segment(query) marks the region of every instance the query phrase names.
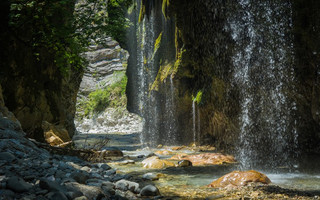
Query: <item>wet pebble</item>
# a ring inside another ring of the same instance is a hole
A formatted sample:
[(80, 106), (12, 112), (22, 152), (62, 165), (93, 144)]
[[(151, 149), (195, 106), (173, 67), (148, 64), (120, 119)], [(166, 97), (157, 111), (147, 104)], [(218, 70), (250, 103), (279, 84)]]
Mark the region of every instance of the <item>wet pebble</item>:
[(160, 192), (158, 188), (152, 185), (148, 185), (144, 187), (141, 190), (140, 195), (143, 196), (156, 196), (160, 195)]

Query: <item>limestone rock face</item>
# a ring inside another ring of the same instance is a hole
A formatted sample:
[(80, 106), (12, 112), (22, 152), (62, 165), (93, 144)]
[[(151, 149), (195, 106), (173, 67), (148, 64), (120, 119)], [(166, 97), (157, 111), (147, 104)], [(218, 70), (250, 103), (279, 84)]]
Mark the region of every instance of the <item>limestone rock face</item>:
[(235, 187), (239, 187), (248, 185), (250, 183), (258, 183), (267, 184), (271, 183), (270, 179), (265, 175), (259, 172), (252, 170), (248, 171), (235, 171), (225, 175), (214, 181), (208, 186), (211, 187), (216, 188)]
[(107, 42), (106, 46), (97, 46), (93, 45), (89, 47), (89, 51), (83, 54), (84, 58), (90, 63), (85, 70), (83, 79), (81, 81), (79, 93), (82, 94), (88, 94), (94, 91), (99, 88), (103, 88), (115, 82), (117, 78), (122, 78), (113, 76), (113, 73), (117, 71), (126, 71), (126, 64), (128, 56), (128, 52), (121, 48), (119, 44), (115, 41), (110, 38), (107, 38)]
[(63, 73), (55, 63), (52, 54), (44, 50), (40, 53), (42, 57), (37, 60), (33, 53), (32, 47), (27, 46), (23, 43), (12, 38), (9, 38), (10, 43), (6, 52), (7, 58), (5, 63), (1, 62), (1, 76), (0, 83), (2, 87), (2, 95), (7, 108), (13, 113), (20, 122), (23, 129), (29, 136), (43, 142), (44, 138), (42, 127), (42, 121), (47, 121), (54, 124), (59, 124), (65, 128), (71, 137), (75, 131), (74, 120), (76, 97), (82, 74), (82, 70), (66, 66), (69, 70)]
[[(89, 116), (85, 115), (85, 105), (90, 99), (90, 94), (100, 89), (105, 90), (113, 85), (120, 84), (126, 77), (127, 60), (129, 56), (128, 52), (120, 47), (119, 43), (107, 37), (107, 44), (104, 46), (98, 46), (92, 45), (87, 52), (82, 55), (88, 61), (88, 65), (85, 70), (83, 78), (80, 85), (80, 89), (78, 93), (78, 109), (76, 113), (76, 120), (75, 122), (78, 132), (83, 133), (106, 133), (110, 132), (115, 133), (132, 133), (141, 131), (142, 119), (138, 116), (127, 111), (126, 106), (120, 103), (118, 106), (110, 106), (100, 113), (93, 113), (93, 116)], [(114, 98), (119, 98), (119, 100), (124, 97), (111, 97)]]

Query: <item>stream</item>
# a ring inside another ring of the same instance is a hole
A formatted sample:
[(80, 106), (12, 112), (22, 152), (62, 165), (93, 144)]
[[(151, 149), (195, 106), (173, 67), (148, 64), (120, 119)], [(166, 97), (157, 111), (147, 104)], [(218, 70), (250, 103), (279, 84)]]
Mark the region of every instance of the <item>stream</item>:
[[(156, 175), (159, 179), (151, 182), (159, 188), (162, 195), (175, 199), (233, 199), (245, 194), (254, 199), (257, 193), (254, 188), (239, 191), (221, 190), (205, 187), (214, 180), (228, 173), (239, 169), (239, 164), (228, 164), (205, 166), (177, 167), (172, 167), (164, 169), (149, 169), (143, 168), (141, 161), (156, 152), (169, 152), (169, 155), (160, 155), (156, 153), (161, 159), (167, 159), (178, 153), (194, 154), (206, 152), (205, 148), (195, 147), (184, 147), (179, 150), (172, 150), (172, 147), (146, 148), (142, 147), (140, 141), (140, 134), (136, 133), (130, 134), (122, 134), (116, 133), (114, 134), (82, 134), (76, 135), (73, 139), (77, 147), (85, 147), (84, 145), (92, 144), (98, 141), (108, 138), (110, 141), (105, 149), (115, 148), (123, 151), (124, 156), (120, 158), (111, 160), (107, 163), (119, 172), (129, 174), (136, 178), (139, 182), (144, 174), (149, 173)], [(317, 195), (320, 195), (320, 173), (317, 167), (317, 163), (313, 163), (313, 169), (304, 169), (296, 168), (293, 172), (286, 169), (279, 169), (277, 173), (264, 170), (255, 169), (267, 175), (272, 182), (271, 186), (264, 190), (279, 193), (284, 196), (266, 196), (260, 194), (260, 199), (284, 199), (288, 197), (293, 197), (293, 199), (317, 199)], [(213, 150), (207, 152), (217, 152)], [(295, 198), (298, 194), (299, 198)]]

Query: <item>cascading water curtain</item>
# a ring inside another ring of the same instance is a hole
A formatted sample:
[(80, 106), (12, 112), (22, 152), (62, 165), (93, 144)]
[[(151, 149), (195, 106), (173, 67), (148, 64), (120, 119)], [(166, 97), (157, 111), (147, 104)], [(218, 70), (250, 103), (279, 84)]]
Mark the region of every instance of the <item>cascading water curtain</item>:
[(270, 169), (274, 169), (281, 166), (288, 166), (292, 165), (292, 156), (297, 144), (297, 138), (292, 115), (295, 109), (295, 104), (287, 97), (292, 89), (293, 76), (292, 72), (293, 56), (292, 38), (290, 32), (292, 25), (291, 6), (288, 1), (264, 1), (242, 0), (238, 2), (237, 11), (228, 21), (228, 26), (231, 31), (233, 40), (235, 41), (235, 52), (233, 58), (233, 64), (235, 68), (234, 80), (234, 84), (241, 88), (240, 96), (241, 106), (239, 143), (237, 150), (237, 157), (240, 162), (243, 169), (248, 169), (254, 167), (265, 167)]

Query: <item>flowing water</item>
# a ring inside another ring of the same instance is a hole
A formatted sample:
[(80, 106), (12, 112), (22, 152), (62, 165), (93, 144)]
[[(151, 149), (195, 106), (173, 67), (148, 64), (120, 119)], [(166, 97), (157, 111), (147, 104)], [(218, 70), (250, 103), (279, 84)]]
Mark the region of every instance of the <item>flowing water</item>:
[(283, 1), (273, 1), (275, 2), (261, 1), (241, 0), (239, 3), (238, 12), (232, 17), (228, 21), (231, 30), (232, 36), (236, 44), (236, 49), (233, 59), (233, 64), (235, 68), (234, 83), (241, 88), (240, 95), (242, 111), (240, 117), (240, 130), (238, 150), (238, 159), (241, 163), (244, 170), (258, 165), (262, 165), (273, 168), (281, 165), (292, 166), (292, 162), (297, 145), (297, 137), (293, 121), (294, 103), (287, 96), (293, 81), (292, 75), (293, 53), (290, 31), (292, 27), (291, 17), (291, 6), (289, 2)]

